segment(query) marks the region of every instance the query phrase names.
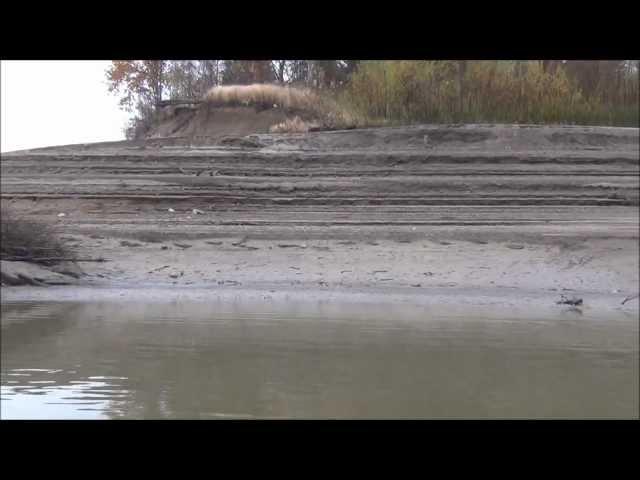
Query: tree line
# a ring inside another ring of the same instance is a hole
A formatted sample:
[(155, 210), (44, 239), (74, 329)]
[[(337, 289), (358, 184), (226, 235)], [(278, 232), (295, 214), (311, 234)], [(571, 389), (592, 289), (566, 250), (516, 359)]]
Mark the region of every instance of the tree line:
[(119, 95), (121, 106), (135, 114), (126, 134), (130, 138), (145, 132), (152, 120), (156, 107), (163, 99), (199, 99), (211, 88), (218, 85), (269, 83), (311, 88), (331, 96), (369, 122), (516, 121), (537, 123), (550, 121), (638, 125), (638, 60), (616, 61), (378, 61), (332, 60), (127, 60), (113, 61), (106, 73), (110, 91)]

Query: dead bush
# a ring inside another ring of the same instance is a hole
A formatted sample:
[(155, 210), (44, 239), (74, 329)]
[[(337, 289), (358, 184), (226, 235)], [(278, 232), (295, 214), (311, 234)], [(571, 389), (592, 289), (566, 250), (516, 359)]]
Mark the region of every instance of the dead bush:
[(60, 262), (64, 259), (73, 258), (73, 254), (63, 241), (58, 238), (54, 231), (53, 225), (41, 222), (37, 222), (20, 217), (17, 213), (3, 207), (0, 213), (0, 259), (5, 260), (21, 260), (46, 265), (52, 265)]

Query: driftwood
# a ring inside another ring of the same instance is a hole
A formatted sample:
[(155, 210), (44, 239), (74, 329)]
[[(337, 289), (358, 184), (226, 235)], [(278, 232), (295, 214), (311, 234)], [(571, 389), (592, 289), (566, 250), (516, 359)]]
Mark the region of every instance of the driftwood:
[(26, 285), (39, 286), (44, 286), (45, 283), (20, 273), (13, 275), (4, 272), (0, 272), (0, 280), (3, 285), (16, 286)]
[(94, 259), (90, 258), (82, 259), (84, 258), (60, 257), (2, 257), (2, 260), (11, 261), (19, 261), (42, 262), (67, 261), (80, 262), (104, 262), (108, 260), (101, 258)]
[(175, 99), (173, 100), (164, 100), (157, 102), (156, 106), (159, 107), (163, 107), (175, 105), (194, 105), (203, 103), (202, 100)]
[(640, 295), (640, 294), (635, 294), (637, 295), (630, 296), (625, 298), (621, 303), (623, 305), (628, 301), (632, 300), (639, 297)]

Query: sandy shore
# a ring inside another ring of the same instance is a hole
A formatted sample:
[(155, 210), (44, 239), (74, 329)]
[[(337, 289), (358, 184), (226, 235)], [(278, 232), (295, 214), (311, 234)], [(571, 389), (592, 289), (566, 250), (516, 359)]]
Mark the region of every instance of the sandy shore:
[[(345, 295), (417, 302), (497, 302), (507, 306), (529, 302), (554, 308), (561, 295), (581, 297), (585, 308), (638, 310), (638, 299), (620, 303), (639, 291), (638, 212), (638, 129), (586, 127), (544, 127), (490, 126), (440, 127), (426, 126), (298, 135), (252, 135), (262, 148), (241, 148), (193, 144), (182, 139), (60, 147), (2, 155), (2, 204), (32, 218), (52, 222), (79, 258), (106, 260), (62, 266), (53, 274), (3, 260), (2, 273), (24, 273), (45, 283), (69, 283), (127, 293), (130, 287), (203, 289), (213, 295), (300, 295), (315, 298), (337, 298)], [(6, 287), (2, 297), (15, 298), (30, 289)]]
[[(156, 289), (160, 292), (177, 288), (192, 290), (190, 298), (206, 292), (209, 297), (234, 298), (239, 295), (258, 298), (324, 300), (380, 301), (437, 304), (491, 304), (505, 307), (526, 305), (562, 309), (556, 303), (562, 295), (584, 299), (583, 309), (638, 311), (638, 299), (620, 303), (638, 291), (638, 241), (632, 238), (574, 239), (551, 237), (539, 242), (500, 242), (484, 240), (436, 240), (424, 239), (383, 239), (359, 241), (332, 239), (294, 238), (273, 240), (236, 237), (150, 242), (112, 238), (94, 238), (75, 235), (68, 237), (79, 244), (82, 256), (101, 254), (107, 261), (79, 263), (83, 276), (78, 279), (66, 277), (68, 283), (95, 287), (82, 292), (94, 295), (99, 288), (113, 289), (107, 297), (145, 298), (140, 289)], [(8, 287), (3, 293), (5, 299), (20, 298), (22, 287)], [(57, 273), (50, 283), (60, 283), (64, 276)], [(62, 292), (76, 301), (83, 294)], [(28, 295), (47, 298), (47, 294), (31, 291)], [(52, 298), (60, 299), (59, 289)], [(48, 289), (34, 289), (42, 293)]]

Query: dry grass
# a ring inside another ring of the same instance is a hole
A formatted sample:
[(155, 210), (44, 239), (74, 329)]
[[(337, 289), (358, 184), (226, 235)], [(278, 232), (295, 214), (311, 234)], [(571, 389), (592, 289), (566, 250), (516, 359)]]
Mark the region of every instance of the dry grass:
[(73, 254), (55, 234), (53, 225), (33, 221), (20, 218), (18, 214), (3, 207), (0, 213), (0, 258), (4, 260), (16, 259), (47, 265), (51, 265), (59, 262), (52, 260), (39, 261), (43, 258), (72, 258)]
[(274, 125), (270, 128), (270, 133), (306, 133), (312, 128), (317, 128), (320, 126), (317, 124), (304, 121), (298, 116), (296, 116), (291, 119), (288, 119), (278, 124)]
[(312, 112), (316, 110), (320, 102), (319, 96), (307, 89), (293, 88), (270, 84), (252, 84), (250, 85), (239, 85), (217, 86), (209, 90), (205, 96), (205, 101), (217, 106), (252, 106), (260, 108), (278, 108), (288, 111), (301, 111)]
[(250, 85), (239, 85), (217, 86), (209, 90), (203, 100), (215, 106), (242, 106), (253, 107), (257, 109), (282, 109), (286, 114), (294, 116), (279, 124), (272, 127), (271, 131), (281, 133), (299, 133), (306, 132), (311, 128), (328, 129), (351, 128), (358, 125), (356, 117), (329, 97), (315, 92), (308, 89), (288, 87), (270, 84), (254, 84)]

